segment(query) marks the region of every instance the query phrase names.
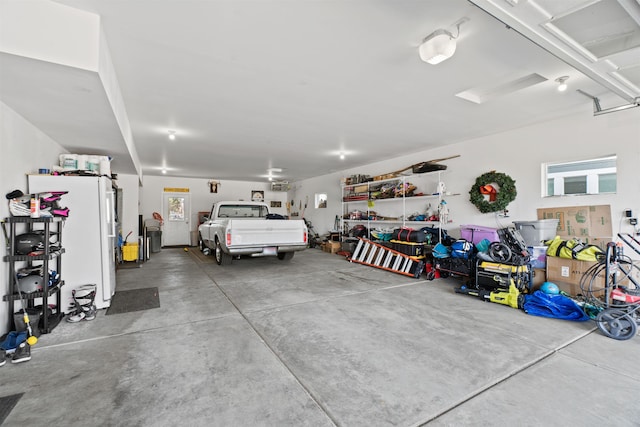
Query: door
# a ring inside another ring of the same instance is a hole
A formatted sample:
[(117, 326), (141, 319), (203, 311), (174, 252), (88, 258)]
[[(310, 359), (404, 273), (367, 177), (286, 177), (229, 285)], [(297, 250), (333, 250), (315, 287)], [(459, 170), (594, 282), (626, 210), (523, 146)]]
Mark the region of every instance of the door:
[(163, 213), (164, 221), (162, 239), (162, 246), (171, 246), (184, 245), (189, 246), (191, 241), (190, 236), (190, 194), (185, 192), (183, 193), (169, 193), (165, 192), (163, 195)]

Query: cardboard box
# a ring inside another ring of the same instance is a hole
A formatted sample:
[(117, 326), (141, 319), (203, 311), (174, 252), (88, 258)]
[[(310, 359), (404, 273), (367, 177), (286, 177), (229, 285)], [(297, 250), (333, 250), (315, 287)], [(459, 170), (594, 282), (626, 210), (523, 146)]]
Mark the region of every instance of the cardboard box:
[(577, 206), (537, 209), (537, 213), (538, 219), (559, 219), (557, 235), (568, 238), (577, 237), (583, 240), (595, 236), (612, 236), (611, 211), (610, 205), (593, 205), (589, 206)]
[(546, 269), (544, 268), (533, 268), (532, 271), (532, 281), (530, 291), (531, 293), (535, 291), (540, 289), (541, 285), (546, 281)]
[(325, 252), (333, 254), (337, 253), (341, 248), (341, 242), (327, 241), (322, 244), (322, 250)]
[[(597, 262), (580, 261), (576, 260), (557, 257), (548, 256), (546, 268), (546, 280), (555, 283), (562, 290), (573, 296), (584, 294), (580, 286), (581, 279), (584, 273)], [(605, 276), (603, 270), (590, 285), (592, 290), (603, 289), (605, 284)]]

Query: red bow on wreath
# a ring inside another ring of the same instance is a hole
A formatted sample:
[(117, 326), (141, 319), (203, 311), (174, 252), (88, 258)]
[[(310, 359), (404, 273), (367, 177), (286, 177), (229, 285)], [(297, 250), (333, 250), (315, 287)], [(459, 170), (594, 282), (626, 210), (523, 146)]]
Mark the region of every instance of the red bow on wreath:
[(497, 196), (497, 190), (491, 185), (485, 185), (480, 187), (480, 193), (484, 195), (489, 195), (489, 201), (495, 201)]

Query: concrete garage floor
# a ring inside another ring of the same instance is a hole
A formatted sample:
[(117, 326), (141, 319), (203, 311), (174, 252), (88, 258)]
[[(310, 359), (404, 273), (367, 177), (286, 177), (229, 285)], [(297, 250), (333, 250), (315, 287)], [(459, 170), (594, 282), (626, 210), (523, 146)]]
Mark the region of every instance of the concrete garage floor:
[(50, 334), (41, 336), (29, 362), (0, 367), (0, 396), (25, 393), (4, 422), (8, 426), (87, 426), (451, 426), (640, 426), (640, 368), (640, 337), (620, 342), (601, 335), (591, 322), (580, 323), (529, 316), (524, 312), (452, 292), (458, 279), (423, 281), (352, 263), (315, 249), (299, 253), (288, 263), (271, 258), (237, 260), (225, 268), (181, 249), (164, 249), (139, 268), (119, 270), (117, 291), (158, 286), (161, 308), (108, 316), (101, 309), (96, 320), (74, 324), (63, 322)]

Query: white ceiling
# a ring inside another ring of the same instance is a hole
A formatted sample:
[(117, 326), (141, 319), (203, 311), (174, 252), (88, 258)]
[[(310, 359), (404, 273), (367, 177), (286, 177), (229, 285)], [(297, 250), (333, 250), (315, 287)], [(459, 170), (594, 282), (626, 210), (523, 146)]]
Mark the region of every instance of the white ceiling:
[[(474, 1), (507, 23), (509, 27), (467, 0), (56, 0), (62, 4), (99, 14), (127, 112), (135, 145), (145, 175), (160, 175), (164, 167), (168, 175), (233, 180), (264, 180), (268, 168), (282, 168), (276, 179), (298, 180), (514, 128), (591, 109), (591, 100), (576, 88), (614, 105), (628, 104), (640, 96), (639, 83), (631, 82), (640, 66), (640, 52), (633, 39), (615, 55), (589, 62), (574, 53), (562, 54), (567, 41), (548, 43), (551, 32), (540, 23), (594, 1), (578, 0), (537, 1), (517, 0)], [(70, 150), (79, 153), (111, 154), (114, 173), (137, 173), (100, 88), (83, 89), (83, 72), (4, 54), (0, 58), (0, 99)], [(455, 56), (435, 66), (419, 60), (417, 47), (425, 36), (441, 27), (457, 33), (454, 23), (465, 16), (470, 20), (461, 26)], [(555, 78), (568, 75), (569, 91), (557, 93)], [(479, 104), (455, 95), (465, 91), (481, 97)], [(640, 0), (619, 0), (639, 9)], [(178, 132), (175, 142), (167, 138), (168, 129)], [(613, 72), (626, 71), (626, 84)], [(559, 23), (573, 29), (574, 21), (566, 20)], [(580, 34), (582, 44), (590, 35)], [(339, 152), (347, 153), (340, 161)]]

